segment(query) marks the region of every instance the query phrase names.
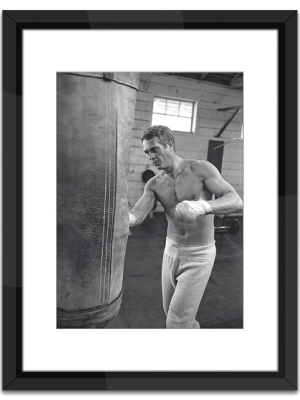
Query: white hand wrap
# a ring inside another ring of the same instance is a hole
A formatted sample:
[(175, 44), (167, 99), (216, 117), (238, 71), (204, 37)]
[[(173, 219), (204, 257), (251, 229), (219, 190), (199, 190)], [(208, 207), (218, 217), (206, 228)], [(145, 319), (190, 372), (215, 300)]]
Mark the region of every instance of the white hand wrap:
[(195, 221), (196, 221), (197, 217), (212, 212), (212, 209), (209, 203), (202, 199), (201, 199), (197, 201), (190, 201), (186, 200), (178, 204), (177, 205), (175, 209), (175, 214), (179, 221), (187, 223), (191, 223)]
[(133, 214), (129, 212), (129, 226), (134, 226), (137, 220), (137, 219)]

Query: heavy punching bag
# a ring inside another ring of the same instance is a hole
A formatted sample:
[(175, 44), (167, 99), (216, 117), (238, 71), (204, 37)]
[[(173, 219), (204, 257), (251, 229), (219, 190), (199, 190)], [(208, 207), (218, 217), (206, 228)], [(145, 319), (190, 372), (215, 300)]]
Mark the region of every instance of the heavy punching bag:
[(118, 313), (121, 304), (124, 261), (128, 234), (127, 176), (130, 150), (130, 136), (132, 128), (138, 87), (139, 73), (57, 73), (57, 328), (101, 328)]

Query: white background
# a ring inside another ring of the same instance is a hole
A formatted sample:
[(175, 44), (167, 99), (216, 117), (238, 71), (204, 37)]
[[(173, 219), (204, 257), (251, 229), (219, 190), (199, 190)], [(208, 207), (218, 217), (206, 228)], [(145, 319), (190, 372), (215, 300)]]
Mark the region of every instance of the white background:
[[(151, 9), (169, 9), (167, 8), (178, 9), (224, 9), (222, 2), (211, 2), (207, 4), (205, 2), (202, 4), (198, 2), (184, 2), (184, 8), (180, 2), (173, 1), (169, 8), (166, 3), (151, 1)], [(105, 2), (93, 2), (85, 1), (84, 3), (80, 2), (72, 2), (72, 9), (125, 9), (125, 5), (120, 2), (111, 2), (108, 4)], [(53, 1), (50, 3), (45, 3), (41, 3), (30, 1), (26, 1), (26, 9), (68, 9), (68, 3), (63, 1), (57, 2)], [(237, 2), (227, 2), (227, 9), (266, 9), (270, 8), (266, 2), (256, 2), (252, 1), (254, 2), (244, 4), (244, 7), (241, 7), (242, 4)], [(7, 2), (3, 1), (1, 5), (2, 5), (2, 9), (24, 9), (24, 6), (22, 2), (14, 1)], [(272, 4), (272, 9), (297, 9), (297, 2), (293, 1), (286, 1), (283, 8), (281, 3), (278, 8), (274, 2), (270, 4)], [(133, 2), (126, 2), (126, 9), (149, 9), (150, 7), (144, 6), (144, 7), (140, 4)], [(251, 121), (248, 117), (248, 121), (245, 113), (245, 143), (246, 147), (245, 149), (247, 152), (247, 147), (249, 142), (246, 142), (247, 131), (251, 125)], [(204, 397), (217, 397), (221, 394), (209, 394), (205, 393)], [(262, 320), (257, 320), (256, 323), (259, 328), (265, 322)], [(257, 63), (259, 64), (261, 60), (259, 52), (257, 55)], [(238, 395), (240, 396), (242, 394), (228, 394), (222, 394), (226, 396)], [(40, 49), (36, 49), (36, 54), (40, 57)], [(220, 66), (220, 70), (227, 70), (223, 66), (223, 62)], [(247, 154), (245, 151), (245, 162), (247, 162)], [(143, 69), (136, 66), (136, 70), (143, 70)], [(117, 397), (118, 395), (113, 394), (109, 397)], [(231, 48), (230, 42), (227, 42), (227, 46)], [(245, 243), (247, 243), (247, 233), (246, 231)], [(233, 68), (233, 70), (239, 70), (242, 68)], [(41, 278), (46, 277), (41, 272)], [(247, 89), (247, 81), (245, 81), (245, 86)], [(40, 94), (44, 96), (43, 89)], [(247, 179), (247, 168), (245, 177), (247, 181)], [(245, 187), (245, 196), (247, 195), (246, 193), (247, 187)], [(199, 68), (199, 70), (203, 69), (204, 70), (209, 68)], [(160, 68), (160, 70), (166, 70), (166, 68)], [(160, 334), (167, 331), (159, 331)], [(84, 68), (92, 70), (95, 68)], [(116, 68), (110, 68), (110, 70), (114, 70)], [(211, 333), (212, 331), (207, 330), (208, 333)], [(255, 135), (258, 135), (258, 132), (255, 132)], [(245, 308), (245, 317), (247, 312)], [(232, 334), (233, 331), (227, 331)], [(249, 177), (248, 181), (253, 178)], [(147, 70), (151, 70), (151, 68), (147, 68)], [(257, 271), (261, 272), (265, 273), (265, 271)], [(174, 397), (174, 394), (170, 395), (170, 396)], [(185, 69), (187, 72), (188, 70), (186, 67)], [(219, 331), (223, 333), (226, 331)], [(37, 281), (40, 280), (36, 277)], [(128, 69), (132, 71), (132, 68)], [(50, 129), (47, 126), (46, 129)], [(251, 223), (250, 219), (248, 223)], [(77, 396), (81, 396), (78, 393)], [(130, 396), (134, 396), (131, 393)], [(141, 396), (138, 393), (137, 396)], [(181, 396), (179, 393), (177, 396)], [(261, 86), (256, 86), (259, 88)], [(274, 395), (274, 393), (269, 395)], [(276, 177), (273, 178), (276, 180)], [(247, 251), (245, 248), (245, 252)], [(224, 334), (222, 337), (224, 338)], [(38, 396), (41, 394), (37, 394)], [(245, 222), (246, 225), (246, 219)]]

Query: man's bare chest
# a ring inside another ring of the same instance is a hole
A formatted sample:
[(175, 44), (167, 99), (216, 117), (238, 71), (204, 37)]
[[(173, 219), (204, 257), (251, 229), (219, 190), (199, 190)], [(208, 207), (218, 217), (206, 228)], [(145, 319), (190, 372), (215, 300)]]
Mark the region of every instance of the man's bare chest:
[(175, 179), (174, 180), (171, 176), (165, 175), (158, 176), (156, 185), (155, 186), (155, 192), (161, 203), (166, 206), (169, 207), (178, 203), (184, 200), (199, 200), (200, 197), (204, 197), (203, 194), (204, 185), (200, 178), (195, 175), (192, 171), (186, 170)]

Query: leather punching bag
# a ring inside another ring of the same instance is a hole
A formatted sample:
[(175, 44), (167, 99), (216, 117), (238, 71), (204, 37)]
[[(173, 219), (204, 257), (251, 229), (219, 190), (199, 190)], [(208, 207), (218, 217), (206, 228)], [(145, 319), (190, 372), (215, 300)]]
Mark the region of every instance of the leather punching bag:
[(132, 129), (139, 77), (138, 73), (57, 73), (57, 328), (101, 328), (114, 316), (118, 313), (121, 304), (124, 261), (128, 234), (127, 176), (130, 150), (130, 135)]

